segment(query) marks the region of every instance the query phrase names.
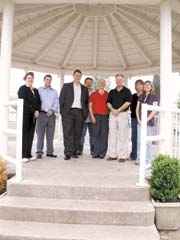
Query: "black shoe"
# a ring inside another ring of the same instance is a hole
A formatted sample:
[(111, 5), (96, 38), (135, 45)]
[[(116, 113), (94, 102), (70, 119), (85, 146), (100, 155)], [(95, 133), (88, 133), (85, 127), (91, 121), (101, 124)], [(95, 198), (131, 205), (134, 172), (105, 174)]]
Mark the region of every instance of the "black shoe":
[(43, 156), (39, 154), (36, 156), (37, 159), (41, 159), (42, 157)]
[(82, 155), (83, 151), (83, 145), (79, 145), (78, 148), (77, 153), (78, 155)]
[(45, 155), (48, 157), (56, 158), (57, 156), (58, 155), (50, 154)]
[(104, 159), (104, 156), (99, 156), (100, 159)]
[(95, 158), (99, 158), (99, 155), (94, 155), (91, 157)]
[(70, 160), (71, 156), (69, 155), (65, 155), (64, 160)]
[(70, 157), (74, 158), (78, 158), (78, 155), (75, 153)]
[(91, 145), (90, 148), (90, 152), (93, 157), (94, 154), (94, 145)]
[(82, 155), (82, 151), (78, 150), (77, 153), (77, 155), (80, 155), (78, 156)]

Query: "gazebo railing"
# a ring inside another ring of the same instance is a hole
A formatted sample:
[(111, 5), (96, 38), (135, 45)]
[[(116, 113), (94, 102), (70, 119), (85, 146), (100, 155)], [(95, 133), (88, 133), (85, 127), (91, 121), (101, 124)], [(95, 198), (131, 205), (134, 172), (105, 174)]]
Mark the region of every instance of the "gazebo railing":
[[(166, 149), (161, 148), (162, 144), (165, 139), (165, 133), (166, 129), (163, 129), (164, 133), (162, 137), (162, 132), (160, 131), (161, 125), (161, 123), (159, 119), (160, 115), (159, 113), (166, 113), (166, 112), (170, 114), (170, 125), (166, 127), (171, 129), (171, 136), (166, 136), (171, 138), (170, 139), (170, 151), (167, 153), (174, 157), (180, 158), (180, 110), (178, 109), (165, 109), (159, 106), (155, 106), (144, 104), (142, 104), (142, 109), (141, 127), (141, 131), (140, 152), (140, 156), (139, 177), (139, 182), (136, 184), (139, 186), (146, 186), (145, 176), (146, 170), (147, 169), (151, 167), (151, 164), (146, 164), (146, 146), (147, 142), (160, 142), (160, 153), (166, 153)], [(150, 111), (155, 111), (159, 114), (156, 115), (156, 122), (158, 123), (156, 126), (155, 134), (152, 136), (147, 136), (147, 112)]]
[[(137, 184), (138, 186), (142, 186), (142, 187), (147, 185), (145, 179), (145, 173), (146, 169), (150, 167), (150, 164), (146, 164), (146, 146), (147, 142), (151, 142), (156, 141), (156, 142), (164, 140), (162, 136), (159, 134), (160, 135), (147, 136), (147, 112), (151, 110), (152, 111), (160, 112), (164, 112), (165, 110), (162, 108), (158, 106), (154, 106), (146, 104), (142, 104), (142, 111), (141, 120), (141, 124), (140, 149), (140, 157), (139, 176), (139, 181)], [(160, 131), (156, 131), (157, 134)]]
[[(22, 179), (22, 135), (23, 117), (23, 100), (21, 99), (17, 99), (19, 100), (10, 101), (4, 104), (4, 107), (9, 108), (9, 106), (17, 106), (16, 119), (16, 129), (9, 129), (11, 128), (3, 129), (1, 127), (1, 133), (7, 137), (10, 136), (12, 136), (16, 138), (16, 156), (15, 158), (9, 155), (8, 154), (8, 146), (1, 150), (1, 153), (0, 153), (3, 158), (10, 163), (14, 164), (16, 167), (16, 177), (13, 179), (16, 181), (21, 181)], [(8, 145), (8, 140), (7, 143)]]

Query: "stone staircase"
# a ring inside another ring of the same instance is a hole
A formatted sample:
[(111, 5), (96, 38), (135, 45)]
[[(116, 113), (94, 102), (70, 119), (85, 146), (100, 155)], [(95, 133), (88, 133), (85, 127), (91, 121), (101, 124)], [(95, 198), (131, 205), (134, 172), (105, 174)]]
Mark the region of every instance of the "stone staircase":
[(159, 236), (154, 224), (154, 209), (149, 199), (149, 188), (139, 188), (134, 185), (108, 186), (94, 185), (90, 186), (71, 184), (56, 183), (39, 181), (39, 183), (29, 179), (16, 183), (9, 181), (7, 195), (0, 198), (0, 240), (159, 240)]

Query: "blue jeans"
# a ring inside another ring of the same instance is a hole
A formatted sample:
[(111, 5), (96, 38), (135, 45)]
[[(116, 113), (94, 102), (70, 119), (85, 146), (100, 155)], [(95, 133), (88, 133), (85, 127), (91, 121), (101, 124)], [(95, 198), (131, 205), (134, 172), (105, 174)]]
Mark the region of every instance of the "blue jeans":
[(132, 143), (132, 150), (130, 155), (133, 160), (136, 160), (137, 158), (137, 119), (135, 118), (131, 118), (131, 123), (132, 135), (131, 139)]
[(85, 138), (87, 130), (88, 128), (89, 136), (89, 142), (90, 146), (93, 146), (94, 144), (93, 129), (92, 123), (90, 122), (85, 122), (83, 128), (82, 137), (81, 135), (80, 145), (84, 145)]
[[(146, 164), (151, 163), (152, 159), (152, 142), (147, 142), (146, 147)], [(138, 123), (137, 130), (137, 136), (138, 134), (137, 141), (137, 160), (140, 160), (140, 143), (141, 131), (141, 127)], [(147, 126), (147, 136), (152, 136), (154, 132), (154, 126)]]

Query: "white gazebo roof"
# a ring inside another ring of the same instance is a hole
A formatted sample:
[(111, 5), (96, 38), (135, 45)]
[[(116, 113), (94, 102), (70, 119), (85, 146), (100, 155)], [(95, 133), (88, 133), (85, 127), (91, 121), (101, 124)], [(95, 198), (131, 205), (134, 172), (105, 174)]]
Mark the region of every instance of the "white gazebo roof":
[[(129, 74), (159, 72), (160, 52), (159, 33), (160, 29), (159, 22), (159, 1), (151, 1), (151, 5), (147, 5), (148, 1), (143, 0), (140, 5), (123, 4), (124, 2), (128, 3), (137, 1), (114, 1), (116, 4), (97, 4), (97, 1), (90, 1), (92, 4), (82, 4), (83, 1), (66, 1), (66, 4), (58, 3), (63, 1), (16, 1), (15, 12), (14, 37), (13, 50), (13, 65), (19, 67), (49, 71), (53, 71), (58, 73), (62, 70), (68, 72), (75, 68), (80, 68), (88, 73), (95, 72), (113, 73), (119, 71)], [(174, 70), (179, 70), (180, 66), (180, 11), (177, 7), (177, 1), (174, 1), (173, 20), (173, 62)], [(50, 2), (50, 4), (42, 4), (46, 2)], [(74, 5), (72, 2), (78, 2)], [(110, 1), (103, 1), (108, 3)]]

